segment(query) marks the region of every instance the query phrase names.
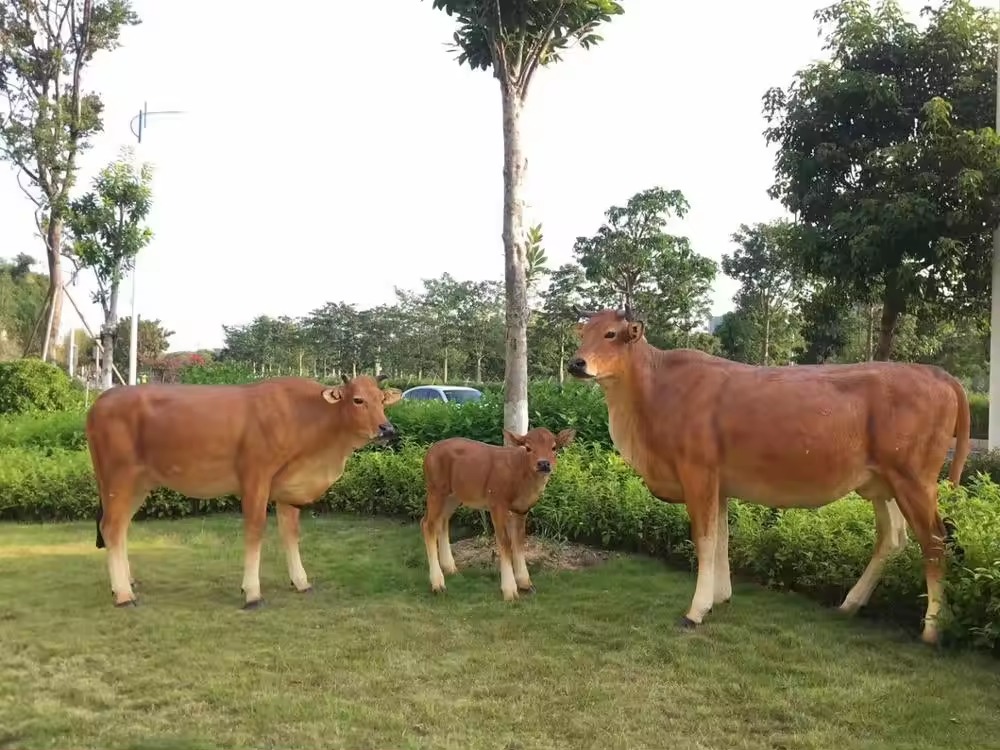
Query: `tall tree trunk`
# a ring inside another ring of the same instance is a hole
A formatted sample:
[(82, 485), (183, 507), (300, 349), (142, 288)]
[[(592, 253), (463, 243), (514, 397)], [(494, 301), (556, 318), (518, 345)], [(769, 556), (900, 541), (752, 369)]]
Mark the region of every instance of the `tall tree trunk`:
[(443, 382), (447, 385), (448, 379), (448, 348), (446, 347), (444, 351), (443, 366)]
[(527, 349), (527, 327), (528, 320), (526, 270), (527, 265), (523, 226), (523, 205), (522, 192), (526, 166), (521, 147), (520, 119), (523, 103), (520, 92), (501, 81), (504, 152), (504, 176), (503, 239), (505, 258), (505, 329), (504, 427), (516, 434), (524, 434), (528, 428)]
[(874, 353), (875, 305), (871, 304), (868, 309), (867, 342), (867, 358), (870, 362), (874, 357)]
[(565, 338), (560, 336), (559, 368), (558, 366), (558, 380), (561, 387), (564, 384), (565, 370)]
[(878, 341), (874, 359), (878, 361), (888, 361), (890, 357), (899, 316), (905, 312), (904, 301), (899, 293), (892, 285), (891, 281), (887, 281), (887, 285), (883, 301), (879, 330)]
[(117, 308), (119, 291), (117, 282), (113, 281), (111, 285), (110, 296), (104, 324), (101, 331), (102, 350), (101, 355), (101, 390), (107, 390), (113, 386), (113, 372), (115, 340), (117, 331)]
[(51, 307), (47, 312), (51, 314), (51, 326), (45, 331), (42, 349), (42, 359), (47, 360), (53, 347), (53, 342), (58, 341), (58, 332), (60, 328), (63, 302), (62, 284), (61, 249), (63, 222), (62, 215), (51, 216), (46, 235), (46, 250), (49, 272), (49, 300)]
[(770, 336), (771, 324), (769, 304), (765, 301), (764, 306), (765, 326), (763, 348), (763, 366), (769, 366), (769, 358)]
[(482, 383), (482, 368), (483, 354), (479, 353), (477, 356), (476, 371), (476, 383)]

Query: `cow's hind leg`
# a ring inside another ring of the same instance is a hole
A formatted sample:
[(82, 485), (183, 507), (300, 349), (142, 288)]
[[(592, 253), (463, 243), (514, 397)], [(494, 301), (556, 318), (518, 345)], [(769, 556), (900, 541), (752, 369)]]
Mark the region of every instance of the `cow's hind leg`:
[(437, 537), (438, 555), (440, 567), (445, 575), (455, 574), (458, 570), (453, 557), (450, 540), (450, 519), (459, 505), (459, 501), (450, 495), (446, 500), (442, 509), (439, 524)]
[(729, 556), (729, 547), (728, 498), (720, 495), (717, 522), (717, 529), (715, 553), (713, 597), (713, 604), (721, 604), (729, 601), (732, 596), (732, 586)]
[(873, 555), (861, 576), (846, 596), (839, 609), (843, 614), (854, 614), (860, 608), (866, 605), (880, 580), (886, 561), (906, 544), (905, 520), (892, 500), (874, 492), (865, 492), (864, 496), (872, 503), (875, 514), (876, 537)]
[[(151, 488), (144, 486), (138, 486), (133, 494), (133, 499), (131, 507), (130, 521), (132, 520), (148, 496)], [(125, 547), (125, 562), (127, 574), (131, 585), (134, 589), (138, 587), (139, 583), (132, 574), (127, 549), (127, 536), (126, 534)]]
[(927, 591), (927, 602), (921, 639), (927, 644), (936, 645), (940, 639), (937, 621), (944, 599), (943, 584), (946, 530), (937, 509), (937, 484), (933, 481), (923, 482), (898, 474), (890, 478), (900, 511), (911, 527), (923, 553)]
[(444, 576), (438, 556), (439, 548), (438, 538), (441, 532), (441, 519), (446, 499), (439, 493), (428, 489), (425, 513), (420, 522), (428, 563), (430, 587), (433, 593), (440, 593), (446, 590)]
[(132, 585), (130, 569), (127, 552), (127, 533), (134, 511), (146, 497), (148, 490), (140, 486), (136, 472), (122, 472), (108, 481), (102, 482), (102, 513), (99, 525), (101, 535), (107, 548), (107, 560), (109, 575), (115, 606), (120, 607), (137, 604)]
[(243, 609), (255, 609), (263, 604), (259, 575), (262, 543), (267, 521), (267, 505), (269, 494), (269, 482), (260, 480), (243, 483), (241, 504), (244, 522), (244, 569), (242, 589), (245, 598)]
[(288, 572), (292, 586), (300, 593), (305, 593), (311, 591), (311, 586), (301, 561), (299, 546), (300, 534), (300, 507), (278, 502), (276, 506), (277, 523), (280, 537), (284, 550)]

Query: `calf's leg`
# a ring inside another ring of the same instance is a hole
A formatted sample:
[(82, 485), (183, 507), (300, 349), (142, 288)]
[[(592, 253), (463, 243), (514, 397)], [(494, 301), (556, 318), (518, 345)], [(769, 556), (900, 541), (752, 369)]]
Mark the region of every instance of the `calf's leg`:
[(494, 506), (490, 508), (491, 517), (495, 532), (499, 556), (499, 563), (501, 583), (501, 590), (506, 601), (511, 601), (518, 598), (517, 586), (512, 565), (512, 546), (507, 524), (509, 512), (506, 507)]
[(420, 523), (422, 533), (424, 540), (428, 564), (430, 585), (433, 593), (445, 592), (446, 588), (444, 577), (438, 556), (439, 547), (438, 540), (441, 530), (441, 523), (444, 499), (440, 494), (429, 490), (427, 494), (426, 509)]
[(277, 522), (279, 533), (285, 554), (289, 577), (292, 584), (298, 593), (306, 593), (312, 589), (302, 564), (299, 550), (300, 528), (300, 508), (284, 503), (278, 503), (276, 508)]
[(513, 564), (513, 573), (519, 592), (535, 593), (535, 588), (531, 581), (526, 562), (524, 547), (526, 538), (526, 515), (510, 512), (508, 519), (508, 531), (511, 541)]
[(269, 493), (269, 483), (261, 480), (245, 483), (241, 501), (244, 524), (244, 570), (242, 588), (245, 599), (243, 609), (256, 609), (263, 603), (259, 576), (262, 542), (266, 527), (267, 516), (266, 512)]
[(458, 501), (453, 497), (449, 497), (445, 502), (439, 524), (437, 539), (439, 564), (444, 574), (449, 575), (457, 573), (457, 569), (452, 552), (450, 541), (450, 519), (459, 505)]

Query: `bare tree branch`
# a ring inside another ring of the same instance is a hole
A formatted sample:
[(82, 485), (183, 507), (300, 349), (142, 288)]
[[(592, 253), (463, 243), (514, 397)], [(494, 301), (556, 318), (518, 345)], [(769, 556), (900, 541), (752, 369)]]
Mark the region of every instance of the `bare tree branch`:
[(24, 194), (33, 202), (37, 209), (41, 209), (44, 205), (42, 201), (37, 198), (30, 192), (29, 187), (24, 185), (21, 180), (22, 174), (27, 174), (29, 178), (33, 180), (37, 185), (37, 178), (28, 170), (23, 167), (19, 167), (16, 177), (17, 184)]
[(526, 91), (529, 83), (549, 42), (550, 37), (561, 14), (565, 7), (565, 0), (561, 0), (544, 31), (533, 43), (529, 51), (523, 67), (519, 72), (518, 86), (523, 95)]

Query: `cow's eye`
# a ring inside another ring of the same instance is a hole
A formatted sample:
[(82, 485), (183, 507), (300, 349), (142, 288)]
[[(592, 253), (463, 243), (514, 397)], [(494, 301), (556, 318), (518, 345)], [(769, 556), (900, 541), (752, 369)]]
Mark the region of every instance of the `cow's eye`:
[(353, 400), (355, 404), (360, 405), (362, 405), (364, 402), (363, 398), (357, 397), (356, 396)]
[(607, 339), (614, 339), (616, 335), (615, 331), (609, 331), (603, 336)]

